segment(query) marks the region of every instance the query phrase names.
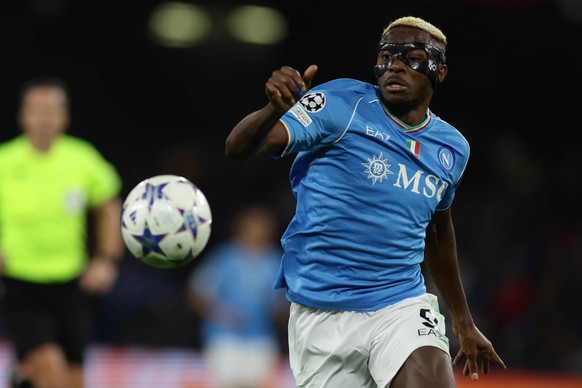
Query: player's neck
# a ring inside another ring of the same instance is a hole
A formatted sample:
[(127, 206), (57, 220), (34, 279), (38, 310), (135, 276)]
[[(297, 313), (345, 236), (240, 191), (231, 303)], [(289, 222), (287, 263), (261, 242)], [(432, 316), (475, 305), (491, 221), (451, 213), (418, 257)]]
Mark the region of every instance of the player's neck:
[(392, 105), (389, 107), (383, 103), (382, 105), (386, 113), (393, 118), (394, 118), (402, 124), (409, 127), (414, 127), (419, 125), (426, 121), (429, 114), (428, 107), (417, 107), (413, 109), (404, 106)]
[(404, 114), (395, 115), (401, 122), (411, 127), (417, 126), (423, 123), (426, 119), (428, 114), (427, 110), (422, 111), (424, 112), (411, 111)]

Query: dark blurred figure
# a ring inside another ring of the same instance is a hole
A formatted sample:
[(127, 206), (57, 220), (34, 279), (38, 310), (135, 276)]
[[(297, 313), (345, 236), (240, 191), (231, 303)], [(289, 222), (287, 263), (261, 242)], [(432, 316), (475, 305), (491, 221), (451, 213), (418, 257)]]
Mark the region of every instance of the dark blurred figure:
[[(88, 338), (87, 315), (91, 295), (103, 294), (113, 286), (117, 276), (117, 262), (124, 251), (119, 231), (120, 197), (121, 180), (114, 168), (89, 142), (64, 134), (69, 124), (69, 102), (65, 85), (60, 79), (43, 78), (31, 80), (22, 87), (18, 120), (24, 133), (0, 145), (0, 271), (5, 288), (3, 303), (8, 335), (15, 347), (19, 365), (14, 371), (12, 386), (79, 388), (84, 386), (84, 353)], [(88, 230), (95, 233), (94, 256), (89, 260)], [(88, 225), (88, 218), (95, 223)]]
[(223, 243), (208, 251), (198, 267), (193, 270), (189, 283), (190, 302), (194, 309), (202, 318), (202, 336), (203, 354), (208, 365), (213, 386), (219, 388), (262, 388), (273, 387), (281, 352), (277, 324), (286, 322), (289, 305), (282, 291), (273, 288), (281, 257), (281, 250), (276, 242), (277, 228), (276, 218), (266, 206), (252, 205), (243, 208), (233, 220), (232, 239)]

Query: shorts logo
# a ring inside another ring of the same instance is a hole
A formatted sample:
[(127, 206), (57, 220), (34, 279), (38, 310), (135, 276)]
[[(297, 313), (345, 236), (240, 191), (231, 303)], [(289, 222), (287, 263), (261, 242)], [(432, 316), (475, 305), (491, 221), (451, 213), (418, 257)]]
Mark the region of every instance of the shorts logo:
[(320, 111), (324, 108), (326, 100), (325, 95), (320, 92), (315, 92), (304, 95), (299, 102), (306, 111), (310, 113), (316, 113)]
[(437, 318), (433, 315), (430, 309), (420, 309), (420, 317), (425, 321), (421, 322), (424, 326), (431, 328), (433, 328), (437, 327), (438, 323), (438, 322)]
[(445, 171), (449, 172), (454, 168), (455, 162), (455, 158), (454, 154), (450, 148), (446, 147), (441, 147), (438, 151), (438, 160), (441, 166)]
[(417, 334), (420, 336), (433, 336), (438, 338), (443, 337), (443, 335), (438, 327), (438, 319), (434, 315), (430, 309), (420, 309), (420, 316), (422, 319), (421, 323), (426, 327), (417, 330)]

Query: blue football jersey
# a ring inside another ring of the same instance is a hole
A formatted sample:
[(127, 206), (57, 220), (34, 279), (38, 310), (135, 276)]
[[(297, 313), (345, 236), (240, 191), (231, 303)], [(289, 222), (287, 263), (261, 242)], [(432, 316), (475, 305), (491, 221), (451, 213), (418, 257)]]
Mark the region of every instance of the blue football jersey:
[(429, 110), (423, 123), (414, 127), (408, 126), (392, 115), (379, 99), (377, 86), (352, 79), (337, 79), (312, 88), (280, 119), (288, 131), (289, 141), (281, 156), (296, 154), (290, 172), (290, 181), (297, 205), (296, 211), (281, 240), (284, 253), (275, 288), (287, 288), (287, 297), (291, 301), (315, 308), (340, 310), (371, 311), (426, 292), (420, 265), (423, 260), (426, 228), (436, 210), (446, 210), (451, 204), (469, 158), (469, 145), (459, 131)]

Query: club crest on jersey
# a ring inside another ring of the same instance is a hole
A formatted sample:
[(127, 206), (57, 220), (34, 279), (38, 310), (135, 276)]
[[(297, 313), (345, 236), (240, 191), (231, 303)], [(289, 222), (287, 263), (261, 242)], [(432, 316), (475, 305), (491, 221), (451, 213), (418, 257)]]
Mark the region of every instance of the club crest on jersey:
[(368, 158), (368, 163), (360, 163), (365, 167), (364, 172), (367, 173), (367, 178), (372, 180), (372, 184), (375, 185), (379, 180), (381, 184), (381, 182), (388, 177), (389, 174), (394, 174), (394, 172), (390, 171), (389, 168), (391, 165), (387, 163), (387, 159), (383, 158), (382, 152), (377, 156), (373, 155), (372, 159)]
[(313, 92), (307, 94), (301, 98), (299, 102), (306, 111), (310, 113), (317, 113), (323, 109), (325, 105), (326, 99), (325, 95), (321, 92)]
[(438, 160), (441, 166), (445, 171), (449, 172), (454, 168), (455, 162), (455, 158), (454, 154), (450, 148), (446, 147), (441, 147), (438, 151)]

